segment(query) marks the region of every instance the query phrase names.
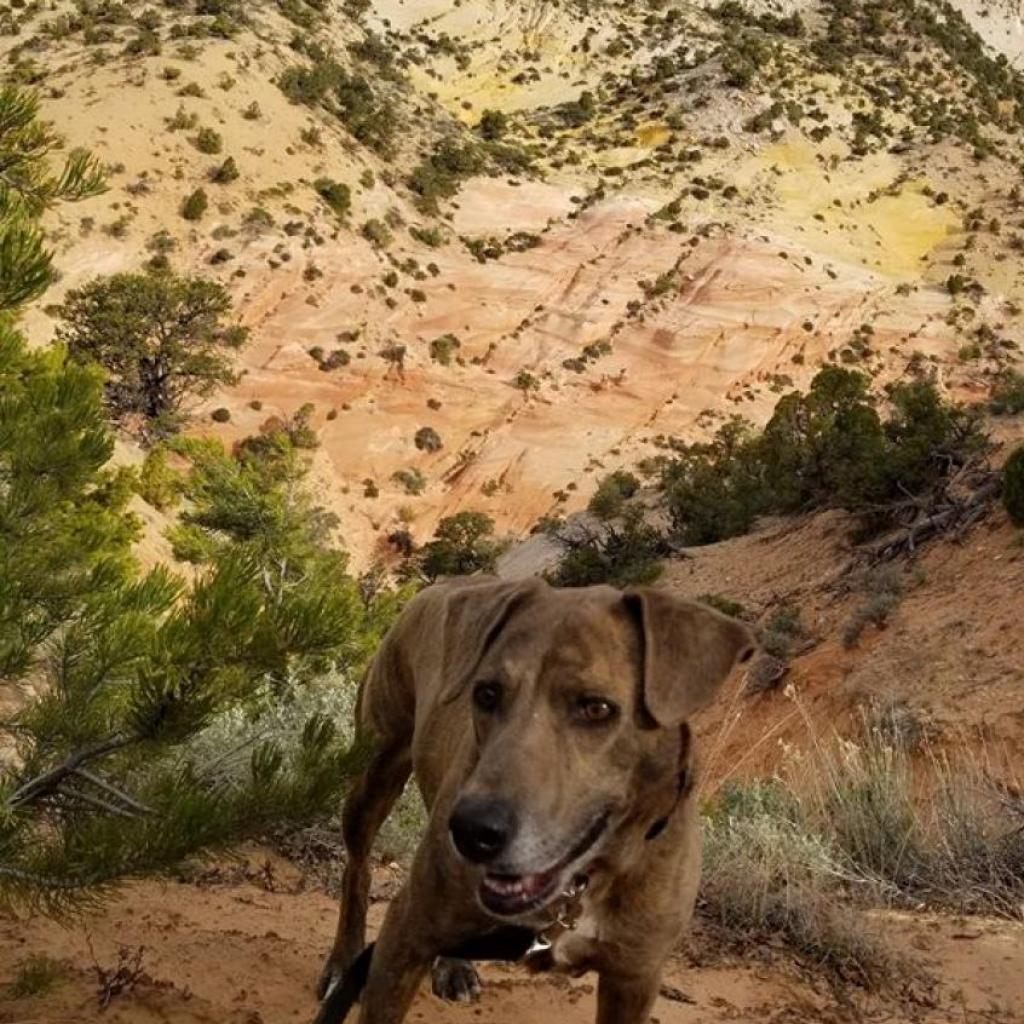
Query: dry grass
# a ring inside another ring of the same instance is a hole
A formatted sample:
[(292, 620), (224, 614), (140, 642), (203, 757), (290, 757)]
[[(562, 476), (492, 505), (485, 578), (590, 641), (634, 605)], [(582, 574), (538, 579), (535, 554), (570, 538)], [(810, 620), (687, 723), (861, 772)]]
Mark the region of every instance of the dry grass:
[(777, 778), (725, 786), (706, 804), (703, 910), (713, 921), (742, 937), (780, 939), (801, 956), (826, 969), (833, 978), (871, 988), (886, 986), (901, 977), (907, 965), (876, 935), (867, 930), (862, 911), (873, 907), (929, 908), (1024, 919), (1024, 804), (1015, 788), (994, 782), (993, 767), (982, 757), (963, 749), (954, 756), (932, 747), (915, 720), (876, 713), (864, 716), (864, 728), (857, 742), (838, 738), (813, 744), (810, 754), (790, 757)]

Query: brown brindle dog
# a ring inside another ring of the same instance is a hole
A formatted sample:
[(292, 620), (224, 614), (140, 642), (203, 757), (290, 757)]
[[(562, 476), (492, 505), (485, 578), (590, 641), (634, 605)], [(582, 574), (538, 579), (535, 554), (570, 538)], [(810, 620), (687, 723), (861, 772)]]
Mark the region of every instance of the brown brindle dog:
[[(346, 799), (343, 829), (347, 855), (338, 935), (321, 979), (322, 992), (333, 993), (354, 964), (368, 971), (361, 999), (361, 1024), (400, 1024), (422, 980), (433, 965), (435, 993), (454, 1000), (475, 998), (480, 986), (470, 963), (443, 955), (465, 950), (482, 937), (542, 936), (547, 966), (569, 972), (598, 971), (598, 1024), (645, 1024), (657, 995), (663, 966), (690, 921), (700, 870), (700, 835), (692, 789), (692, 754), (688, 718), (711, 701), (737, 661), (751, 655), (754, 641), (746, 627), (701, 605), (685, 603), (653, 588), (622, 593), (606, 586), (559, 591), (538, 580), (507, 582), (485, 578), (434, 585), (413, 600), (387, 635), (361, 688), (357, 729), (373, 738), (375, 756)], [(371, 960), (363, 953), (372, 841), (413, 770), (431, 816), (405, 887), (389, 908)], [(320, 1020), (339, 1020), (325, 1009)]]

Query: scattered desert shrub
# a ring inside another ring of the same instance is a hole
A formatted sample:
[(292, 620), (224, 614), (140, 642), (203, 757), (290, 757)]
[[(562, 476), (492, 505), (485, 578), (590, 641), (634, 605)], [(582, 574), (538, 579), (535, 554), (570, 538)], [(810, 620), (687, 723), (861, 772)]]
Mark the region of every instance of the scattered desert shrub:
[(211, 174), (211, 180), (218, 184), (228, 184), (235, 181), (239, 178), (240, 174), (234, 157), (228, 156), (222, 164), (215, 168)]
[(393, 240), (393, 236), (387, 225), (382, 221), (376, 218), (366, 221), (362, 227), (361, 232), (365, 238), (373, 244), (382, 248), (389, 246)]
[(698, 596), (697, 601), (715, 609), (730, 617), (739, 618), (745, 618), (747, 613), (745, 607), (740, 603), (720, 594), (706, 593)]
[(438, 143), (433, 152), (423, 159), (411, 173), (408, 179), (409, 188), (416, 194), (418, 204), (425, 212), (434, 213), (438, 211), (440, 202), (455, 195), (463, 180), (480, 173), (485, 169), (486, 161), (478, 148), (470, 144), (461, 145), (450, 139), (444, 139)]
[(454, 335), (449, 333), (431, 341), (429, 347), (430, 356), (432, 360), (444, 366), (450, 365), (457, 351), (461, 346), (459, 339)]
[(12, 981), (5, 987), (4, 994), (11, 999), (22, 999), (43, 995), (53, 990), (62, 980), (64, 972), (59, 962), (45, 955), (33, 955), (20, 964)]
[(344, 217), (348, 212), (351, 206), (351, 190), (347, 184), (337, 182), (327, 177), (320, 177), (314, 183), (314, 189), (337, 216)]
[(392, 475), (392, 480), (404, 488), (407, 494), (412, 495), (418, 495), (422, 493), (426, 486), (426, 479), (420, 471), (416, 469), (405, 469), (396, 471)]
[(487, 109), (483, 113), (477, 127), (478, 131), (482, 138), (489, 141), (498, 141), (503, 137), (508, 127), (508, 118), (502, 111)]
[(219, 132), (212, 128), (204, 127), (199, 130), (196, 136), (192, 141), (195, 146), (200, 152), (210, 155), (218, 154), (222, 151), (223, 145), (223, 139)]
[(540, 382), (536, 376), (529, 370), (523, 368), (517, 373), (512, 382), (513, 386), (527, 395), (537, 391), (540, 386)]
[[(293, 750), (300, 742), (307, 723), (312, 720), (330, 721), (341, 743), (351, 745), (354, 741), (355, 704), (358, 688), (354, 672), (334, 671), (294, 690), (288, 701), (280, 701), (268, 685), (253, 711), (233, 711), (220, 716), (188, 744), (187, 757), (201, 773), (215, 784), (233, 787), (243, 784), (249, 773), (253, 747), (262, 742)], [(269, 839), (298, 862), (328, 859), (329, 882), (336, 883), (336, 859), (339, 853), (340, 809), (325, 808), (326, 813), (304, 828), (272, 829)], [(399, 799), (377, 837), (375, 851), (385, 859), (408, 863), (424, 830), (427, 817), (417, 788), (411, 784)], [(410, 591), (377, 595), (377, 612), (385, 622)], [(321, 848), (312, 852), (311, 845)]]
[(791, 657), (795, 643), (805, 636), (801, 620), (801, 613), (799, 607), (788, 604), (783, 606), (769, 617), (759, 631), (759, 638), (762, 648), (771, 656), (785, 661)]
[(198, 188), (187, 196), (182, 205), (181, 210), (181, 214), (184, 219), (191, 221), (197, 221), (201, 219), (208, 208), (208, 196), (203, 188)]
[(640, 487), (640, 480), (630, 472), (618, 470), (602, 478), (588, 504), (588, 511), (602, 521), (608, 521), (620, 515), (627, 501), (636, 495)]
[(442, 246), (446, 243), (447, 239), (442, 229), (435, 226), (427, 228), (412, 225), (409, 229), (409, 234), (418, 241), (432, 248), (438, 248)]
[(278, 79), (278, 85), (291, 101), (311, 106), (322, 104), (336, 114), (353, 137), (382, 156), (388, 157), (392, 154), (398, 121), (396, 112), (384, 96), (378, 95), (367, 78), (359, 74), (350, 74), (335, 60), (319, 52), (311, 66), (295, 65), (286, 69)]
[(863, 598), (843, 630), (842, 639), (844, 646), (848, 648), (856, 646), (865, 628), (870, 625), (883, 630), (888, 624), (890, 615), (900, 602), (905, 586), (904, 574), (896, 566), (886, 565), (866, 573), (860, 583)]
[(444, 446), (441, 438), (437, 431), (433, 428), (428, 426), (423, 426), (417, 431), (414, 439), (414, 443), (417, 449), (429, 452), (435, 452), (439, 450)]

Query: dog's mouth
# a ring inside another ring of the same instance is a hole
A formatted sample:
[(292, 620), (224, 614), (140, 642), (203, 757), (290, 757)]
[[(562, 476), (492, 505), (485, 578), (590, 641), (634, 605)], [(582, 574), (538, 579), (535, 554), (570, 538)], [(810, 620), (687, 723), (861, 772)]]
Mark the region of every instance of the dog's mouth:
[(580, 874), (579, 870), (573, 870), (578, 862), (588, 854), (605, 832), (610, 816), (604, 812), (591, 826), (565, 856), (549, 869), (535, 874), (512, 874), (488, 871), (480, 884), (479, 897), (484, 908), (491, 913), (503, 917), (518, 916), (541, 909), (558, 896), (565, 887), (564, 880), (568, 874)]

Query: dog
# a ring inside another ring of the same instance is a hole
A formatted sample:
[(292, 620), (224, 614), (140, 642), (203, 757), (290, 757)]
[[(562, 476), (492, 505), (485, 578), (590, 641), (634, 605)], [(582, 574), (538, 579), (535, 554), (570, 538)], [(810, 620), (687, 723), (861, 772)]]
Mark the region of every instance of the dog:
[[(747, 627), (703, 605), (688, 603), (652, 587), (622, 592), (605, 586), (562, 590), (537, 579), (514, 581), (475, 577), (434, 585), (414, 597), (386, 636), (362, 684), (357, 704), (357, 731), (372, 742), (372, 756), (349, 792), (342, 817), (346, 856), (338, 933), (321, 978), (322, 1009), (317, 1021), (336, 1024), (360, 996), (360, 1024), (400, 1024), (431, 968), (435, 995), (469, 1002), (479, 994), (479, 981), (469, 958), (525, 958), (529, 964), (577, 975), (592, 970), (599, 974), (597, 1024), (645, 1024), (656, 999), (665, 962), (690, 922), (700, 872), (700, 834), (694, 790), (691, 716), (711, 702), (736, 663), (752, 656), (755, 641)], [(374, 949), (364, 949), (371, 849), (375, 836), (413, 771), (430, 816), (403, 889), (389, 907)]]

